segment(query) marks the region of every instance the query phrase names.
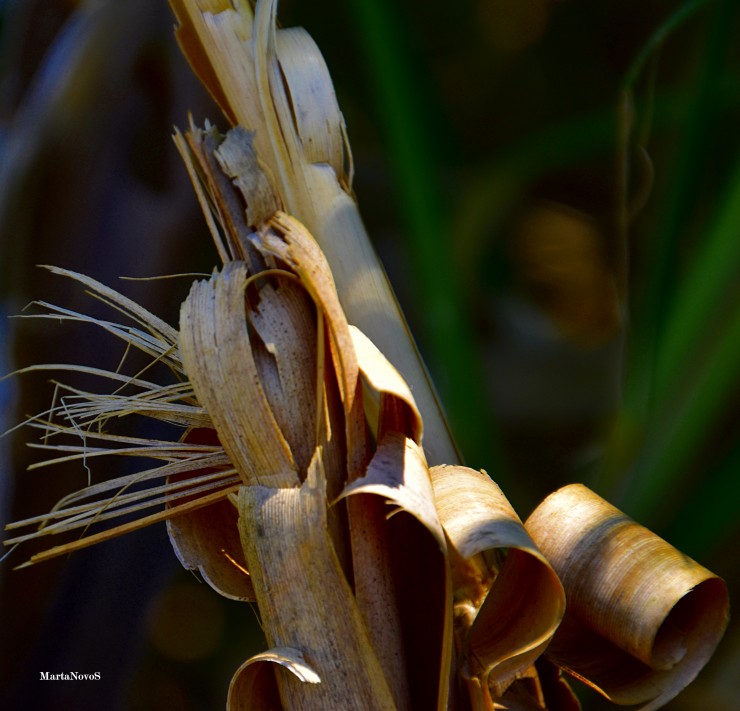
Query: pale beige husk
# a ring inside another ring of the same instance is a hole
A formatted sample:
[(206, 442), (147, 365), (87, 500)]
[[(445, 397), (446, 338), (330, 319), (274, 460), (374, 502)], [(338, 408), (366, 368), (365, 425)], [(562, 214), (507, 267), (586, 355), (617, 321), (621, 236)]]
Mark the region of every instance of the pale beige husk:
[(317, 46), (306, 32), (299, 28), (275, 29), (276, 2), (259, 0), (253, 13), (249, 2), (170, 0), (180, 23), (177, 34), (183, 51), (230, 121), (255, 132), (255, 148), (286, 212), (298, 219), (315, 236), (332, 270), (340, 299), (348, 318), (372, 340), (409, 383), (430, 434), (425, 444), (427, 457), (431, 463), (456, 463), (459, 458), (438, 400), (384, 272), (368, 238), (351, 191), (351, 155), (342, 115), (336, 101), (329, 72)]
[[(241, 487), (238, 499), (240, 518), (239, 528), (247, 561), (254, 583), (268, 645), (272, 648), (285, 647), (301, 650), (307, 665), (316, 676), (316, 684), (277, 668), (275, 675), (283, 708), (301, 710), (343, 708), (355, 710), (392, 709), (395, 704), (381, 667), (370, 641), (367, 630), (329, 536), (326, 514), (326, 486), (322, 471), (321, 452), (319, 448), (310, 466), (307, 479), (300, 488)], [(238, 674), (231, 684), (240, 684)], [(246, 699), (240, 698), (239, 703), (245, 705)]]

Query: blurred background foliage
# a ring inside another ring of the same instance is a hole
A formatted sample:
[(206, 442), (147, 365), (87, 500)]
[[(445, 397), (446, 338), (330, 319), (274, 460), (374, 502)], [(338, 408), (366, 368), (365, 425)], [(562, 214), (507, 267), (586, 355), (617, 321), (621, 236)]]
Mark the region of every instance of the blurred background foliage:
[[(589, 0), (461, 0), (455, 3), (377, 0), (281, 2), (282, 23), (307, 27), (327, 58), (349, 129), (356, 167), (355, 189), (368, 227), (434, 377), (468, 465), (488, 470), (524, 518), (542, 497), (562, 484), (581, 480), (739, 588), (740, 502), (740, 279), (740, 7), (735, 0), (596, 2)], [(89, 311), (99, 306), (34, 265), (48, 263), (84, 272), (114, 286), (174, 323), (189, 280), (118, 282), (117, 277), (209, 271), (217, 259), (170, 138), (173, 125), (185, 126), (188, 112), (225, 124), (191, 75), (172, 38), (172, 18), (164, 0), (2, 0), (0, 8), (0, 361), (3, 372), (34, 362), (72, 362), (114, 367), (122, 353), (96, 331), (7, 318), (35, 298)], [(246, 607), (219, 598), (179, 569), (162, 525), (43, 566), (10, 573), (19, 553), (0, 567), (0, 709), (222, 709), (230, 674), (261, 645), (258, 619)], [(62, 494), (86, 481), (80, 467), (24, 472), (39, 455), (23, 445), (27, 432), (0, 439), (0, 518), (7, 521), (47, 510)], [(740, 691), (740, 628), (733, 623), (715, 658), (692, 687), (668, 707), (677, 711), (736, 709)], [(48, 407), (53, 388), (44, 377), (0, 381), (0, 430)], [(101, 671), (101, 682), (62, 685), (38, 681), (41, 671)], [(584, 695), (589, 709), (607, 708), (603, 701)], [(99, 466), (95, 475), (113, 476), (112, 467)]]

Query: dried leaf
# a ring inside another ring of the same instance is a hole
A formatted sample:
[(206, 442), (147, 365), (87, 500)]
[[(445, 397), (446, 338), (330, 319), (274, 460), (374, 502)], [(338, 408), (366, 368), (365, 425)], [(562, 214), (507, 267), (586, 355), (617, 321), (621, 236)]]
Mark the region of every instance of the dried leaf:
[(296, 465), (287, 442), (276, 421), (260, 381), (246, 324), (245, 293), (247, 277), (245, 264), (232, 261), (209, 280), (195, 283), (181, 310), (181, 330), (180, 339), (183, 362), (199, 401), (208, 410), (223, 447), (245, 483), (270, 483), (283, 486), (292, 486), (299, 483)]
[(317, 449), (306, 480), (300, 488), (270, 488), (259, 486), (241, 487), (238, 498), (240, 534), (248, 565), (253, 581), (268, 643), (272, 647), (289, 647), (301, 650), (307, 663), (322, 680), (317, 684), (304, 684), (291, 674), (279, 674), (277, 678), (284, 707), (291, 709), (348, 709), (385, 711), (394, 708), (392, 697), (349, 586), (336, 555), (327, 530), (325, 484), (321, 461), (321, 450)]
[(567, 614), (547, 654), (555, 663), (584, 680), (608, 698), (620, 704), (644, 704), (643, 709), (659, 709), (691, 682), (709, 659), (722, 636), (728, 620), (728, 591), (723, 581), (581, 485), (563, 487), (543, 501), (526, 522), (527, 529), (563, 581), (568, 601)]
[(316, 396), (317, 350), (316, 312), (303, 286), (283, 279), (276, 287), (268, 284), (260, 289), (258, 302), (250, 312), (249, 322), (263, 347), (255, 349), (258, 339), (253, 339), (256, 364), (274, 416), (290, 447), (299, 472), (306, 472), (315, 446), (316, 422), (317, 411)]
[[(537, 548), (499, 487), (484, 473), (460, 466), (432, 467), (431, 473), (440, 521), (460, 561), (455, 568), (456, 601), (459, 613), (465, 613), (461, 622), (465, 632), (461, 644), (463, 674), (473, 681), (472, 688), (487, 696), (489, 687), (500, 697), (514, 680), (527, 672), (552, 638), (565, 610), (565, 599), (562, 586), (546, 558)], [(491, 553), (507, 551), (499, 570), (490, 568)]]
[(338, 298), (331, 270), (318, 244), (304, 226), (294, 218), (279, 211), (268, 221), (268, 228), (260, 233), (259, 238), (254, 239), (254, 246), (265, 255), (272, 255), (286, 264), (300, 277), (302, 283), (324, 316), (329, 330), (333, 359), (346, 414), (351, 410), (356, 388), (358, 370), (347, 320)]
[(174, 348), (177, 343), (177, 331), (164, 321), (135, 302), (94, 279), (83, 274), (53, 266), (44, 265), (44, 268), (55, 274), (70, 278), (82, 284), (90, 289), (92, 294), (101, 300), (111, 304), (127, 316), (143, 326), (146, 330), (156, 338)]
[[(255, 601), (255, 596), (250, 577), (246, 568), (237, 527), (238, 517), (236, 510), (229, 501), (224, 500), (168, 520), (167, 525), (168, 536), (176, 556), (185, 569), (195, 571), (216, 591), (227, 598), (246, 601)], [(187, 432), (183, 441), (217, 444), (218, 440), (215, 431), (208, 429), (195, 429)], [(193, 477), (191, 473), (168, 478), (171, 484)]]
[[(276, 45), (275, 50), (287, 90), (286, 95), (290, 101), (290, 117), (303, 151), (304, 160), (311, 164), (327, 164), (333, 169), (341, 184), (349, 185), (349, 177), (345, 172), (345, 152), (348, 148), (345, 143), (344, 120), (338, 105), (330, 75), (318, 46), (303, 28), (284, 28), (275, 33)], [(285, 119), (281, 116), (281, 124)]]
[(211, 505), (167, 521), (167, 532), (174, 551), (178, 559), (185, 569), (197, 571), (204, 581), (220, 594), (230, 599), (254, 602), (255, 598), (254, 590), (243, 557), (238, 535), (236, 511), (230, 502), (223, 500)]
[[(451, 582), (446, 561), (446, 540), (434, 505), (434, 496), (427, 466), (420, 448), (413, 440), (396, 433), (388, 433), (379, 444), (364, 476), (349, 483), (341, 496), (353, 499), (365, 494), (383, 498), (395, 507), (388, 515), (391, 519), (387, 531), (377, 526), (354, 529), (361, 505), (350, 500), (356, 594), (371, 631), (371, 636), (382, 661), (389, 665), (405, 646), (408, 680), (413, 708), (446, 708), (451, 660)], [(384, 580), (391, 573), (397, 577), (390, 586)], [(402, 641), (393, 625), (401, 625)], [(400, 601), (388, 600), (390, 591)], [(360, 519), (366, 525), (372, 518), (368, 516)], [(390, 551), (376, 550), (386, 544)]]
[(434, 494), (427, 466), (419, 446), (412, 440), (396, 433), (390, 433), (378, 446), (365, 476), (348, 484), (341, 497), (357, 494), (372, 494), (384, 497), (401, 510), (413, 516), (431, 533), (441, 551), (446, 551), (445, 537), (435, 506)]
[[(223, 500), (235, 489), (235, 473), (220, 447), (120, 436), (105, 430), (108, 421), (136, 414), (190, 427), (211, 426), (209, 415), (197, 404), (191, 385), (187, 381), (166, 385), (158, 385), (141, 378), (146, 367), (135, 376), (93, 368), (63, 365), (59, 369), (99, 376), (115, 383), (119, 387), (112, 393), (89, 392), (57, 383), (58, 398), (48, 411), (28, 421), (30, 426), (43, 431), (43, 442), (32, 446), (62, 454), (37, 464), (33, 468), (74, 460), (85, 462), (104, 456), (138, 457), (159, 460), (159, 464), (123, 476), (89, 485), (62, 498), (51, 512), (9, 524), (8, 529), (35, 526), (34, 531), (4, 541), (10, 545), (44, 536), (82, 530), (82, 537), (35, 555), (28, 564), (38, 562), (101, 542), (153, 523), (170, 519)], [(177, 332), (162, 320), (121, 294), (90, 278), (63, 269), (49, 268), (55, 273), (71, 278), (87, 287), (92, 295), (134, 322), (135, 326), (106, 321), (51, 305), (41, 304), (48, 312), (35, 317), (79, 321), (100, 327), (124, 341), (127, 350), (136, 349), (148, 355), (152, 363), (163, 363), (180, 380), (184, 372), (177, 343)], [(92, 534), (87, 531), (94, 524), (135, 514), (135, 520)], [(166, 504), (166, 510), (147, 515), (145, 510)], [(33, 366), (29, 370), (57, 368), (48, 366)], [(187, 480), (181, 479), (185, 472), (191, 472)]]
[(306, 662), (301, 650), (287, 647), (282, 647), (269, 650), (251, 657), (237, 670), (230, 684), (226, 708), (230, 711), (278, 711), (282, 706), (274, 674), (275, 670), (274, 665), (279, 665), (290, 671), (300, 682), (316, 684), (321, 681), (318, 675)]
[(241, 192), (246, 204), (245, 220), (247, 226), (256, 227), (266, 222), (274, 213), (282, 208), (281, 202), (265, 172), (253, 147), (254, 134), (239, 126), (235, 126), (226, 135), (223, 141), (213, 153), (226, 176), (232, 179), (234, 186)]
[(177, 129), (173, 138), (184, 162), (214, 242), (223, 263), (233, 260), (246, 261), (252, 274), (262, 268), (262, 264), (254, 261), (248, 246), (248, 236), (271, 215), (281, 204), (273, 189), (253, 148), (253, 134), (238, 126), (233, 128), (224, 136), (214, 127), (207, 124), (205, 129), (196, 128), (192, 120), (185, 137)]
[[(350, 325), (350, 332), (357, 357), (360, 371), (370, 386), (383, 397), (403, 402), (406, 407), (407, 417), (393, 416), (394, 420), (409, 420), (408, 428), (397, 427), (398, 432), (409, 429), (408, 435), (418, 444), (422, 444), (423, 430), (423, 423), (413, 395), (407, 383), (381, 352), (359, 328)], [(377, 436), (382, 437), (383, 431), (378, 431)]]
[(286, 212), (298, 219), (317, 240), (331, 267), (339, 298), (349, 319), (366, 333), (409, 383), (429, 434), (426, 450), (432, 463), (455, 463), (459, 457), (419, 354), (381, 266), (367, 236), (351, 191), (351, 159), (343, 120), (338, 108), (329, 74), (317, 46), (303, 30), (275, 29), (276, 0), (258, 0), (253, 14), (248, 3), (208, 2), (193, 0), (171, 0), (179, 22), (178, 39), (195, 70), (221, 106), (230, 121), (254, 132), (254, 148)]

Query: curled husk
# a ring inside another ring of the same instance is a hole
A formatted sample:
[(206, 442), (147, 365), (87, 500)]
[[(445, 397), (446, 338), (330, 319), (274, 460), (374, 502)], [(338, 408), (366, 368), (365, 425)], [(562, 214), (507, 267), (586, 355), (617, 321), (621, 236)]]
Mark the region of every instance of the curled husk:
[(531, 677), (534, 664), (552, 638), (565, 611), (565, 598), (562, 586), (551, 566), (532, 540), (500, 488), (484, 473), (460, 466), (436, 466), (431, 471), (438, 513), (452, 549), (451, 558), (455, 591), (456, 640), (462, 676), (466, 679), (470, 694), (480, 707), (488, 707), (494, 698), (501, 698), (517, 679)]
[(725, 582), (583, 486), (575, 483), (552, 494), (535, 510), (526, 523), (527, 530), (553, 566), (562, 581), (568, 601), (567, 613), (547, 653), (550, 659), (618, 704), (644, 704), (643, 709), (658, 709), (690, 683), (712, 655), (728, 623), (728, 591)]
[[(177, 383), (162, 388), (138, 376), (96, 371), (128, 392), (102, 395), (70, 389), (72, 398), (33, 423), (45, 436), (84, 437), (80, 445), (39, 445), (64, 453), (47, 464), (108, 454), (154, 458), (157, 466), (69, 494), (51, 513), (9, 526), (39, 525), (38, 531), (5, 542), (17, 543), (164, 504), (164, 510), (35, 556), (33, 563), (165, 519), (177, 558), (226, 597), (258, 601), (269, 649), (247, 661), (235, 674), (229, 693), (229, 709), (452, 708), (570, 711), (578, 706), (559, 670), (568, 670), (617, 702), (655, 708), (674, 696), (706, 663), (727, 623), (727, 591), (724, 583), (582, 487), (567, 487), (546, 500), (523, 526), (499, 488), (483, 473), (456, 465), (457, 453), (415, 346), (362, 226), (351, 190), (351, 154), (328, 72), (316, 46), (304, 31), (275, 28), (276, 0), (258, 0), (254, 12), (245, 0), (171, 0), (180, 23), (178, 36), (187, 56), (234, 126), (224, 137), (212, 125), (175, 136), (224, 266), (194, 285), (182, 307), (179, 332), (121, 295), (85, 277), (64, 271), (136, 323), (127, 327), (50, 306), (46, 317), (93, 321), (172, 371)], [(132, 413), (182, 426), (179, 443), (127, 438), (105, 432), (107, 422)], [(131, 484), (152, 485), (142, 494)], [(87, 440), (103, 443), (94, 452)]]

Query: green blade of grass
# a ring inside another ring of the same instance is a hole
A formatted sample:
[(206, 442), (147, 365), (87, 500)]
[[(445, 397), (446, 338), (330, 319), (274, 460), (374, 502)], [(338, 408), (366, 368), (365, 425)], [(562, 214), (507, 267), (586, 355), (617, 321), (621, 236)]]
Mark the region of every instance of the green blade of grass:
[(627, 89), (633, 87), (639, 78), (646, 64), (660, 47), (668, 36), (678, 27), (710, 1), (708, 0), (689, 0), (678, 7), (651, 35), (645, 43), (625, 75), (623, 87)]
[[(736, 305), (701, 367), (686, 387), (665, 400), (662, 410), (657, 413), (646, 433), (641, 453), (629, 478), (628, 490), (622, 503), (623, 507), (639, 520), (659, 525), (673, 507), (684, 499), (707, 485), (689, 474), (697, 468), (696, 456), (700, 446), (725, 412), (729, 403), (735, 398), (740, 377), (740, 310)], [(726, 492), (717, 491), (713, 493), (718, 501)]]
[[(691, 223), (692, 214), (700, 195), (706, 161), (706, 145), (721, 111), (724, 60), (729, 43), (733, 40), (731, 18), (735, 9), (734, 2), (716, 3), (706, 34), (706, 38), (694, 79), (693, 99), (689, 106), (674, 164), (671, 168), (667, 196), (655, 236), (646, 251), (645, 282), (642, 297), (632, 310), (634, 324), (625, 398), (629, 408), (647, 418), (653, 407), (660, 408), (660, 393), (655, 391), (657, 369), (667, 324), (677, 318), (676, 303), (677, 293), (683, 301), (693, 299), (693, 295), (684, 296), (686, 288), (680, 281), (680, 255), (685, 246), (681, 238), (686, 225)], [(663, 37), (678, 25), (677, 17), (681, 19), (702, 6), (703, 2), (687, 2), (669, 18), (655, 34)], [(646, 46), (655, 47), (652, 38)], [(697, 256), (704, 247), (698, 245)]]
[[(725, 297), (737, 283), (740, 266), (740, 161), (738, 161), (727, 192), (718, 212), (714, 227), (709, 230), (677, 295), (662, 337), (655, 375), (654, 392), (655, 397), (661, 399), (667, 396), (671, 389), (680, 386), (683, 368), (696, 348), (705, 346), (708, 327), (727, 306)], [(737, 308), (737, 303), (728, 305)]]
[[(625, 396), (617, 427), (623, 436), (613, 436), (599, 480), (607, 495), (620, 497), (620, 504), (651, 516), (660, 500), (685, 485), (685, 458), (692, 457), (720, 413), (711, 409), (723, 407), (722, 388), (732, 381), (732, 373), (716, 369), (721, 362), (732, 368), (725, 354), (732, 351), (733, 324), (727, 324), (715, 337), (705, 328), (721, 301), (740, 255), (732, 230), (740, 215), (734, 204), (740, 173), (732, 177), (727, 198), (719, 207), (717, 220), (704, 239), (695, 241), (685, 277), (680, 267), (687, 245), (687, 229), (702, 195), (708, 158), (707, 144), (727, 102), (725, 90), (728, 78), (724, 60), (732, 39), (734, 3), (727, 0), (714, 4), (705, 31), (704, 45), (693, 81), (692, 101), (684, 116), (681, 137), (656, 232), (646, 251), (646, 264), (633, 303)], [(651, 37), (626, 76), (625, 84), (634, 83), (648, 56), (679, 23), (708, 3), (690, 1), (680, 6)], [(658, 166), (658, 175), (666, 172), (665, 166)]]

